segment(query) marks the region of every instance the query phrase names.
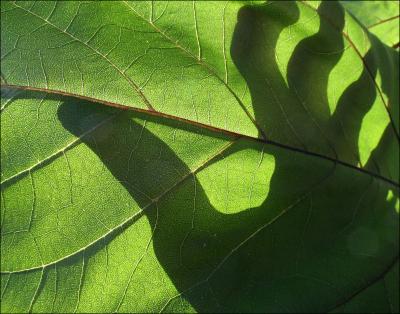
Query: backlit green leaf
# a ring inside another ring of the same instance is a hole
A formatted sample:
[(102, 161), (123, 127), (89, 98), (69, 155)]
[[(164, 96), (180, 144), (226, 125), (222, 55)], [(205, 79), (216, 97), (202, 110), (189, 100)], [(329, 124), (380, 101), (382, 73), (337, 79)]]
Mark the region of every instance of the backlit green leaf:
[(350, 11), (366, 27), (374, 34), (378, 36), (385, 44), (392, 46), (399, 43), (399, 25), (400, 9), (399, 2), (391, 0), (387, 1), (351, 1), (341, 1), (344, 7)]
[(1, 312), (331, 312), (398, 311), (398, 297), (399, 169), (398, 53), (362, 27), (336, 2), (105, 2), (2, 2), (1, 197)]

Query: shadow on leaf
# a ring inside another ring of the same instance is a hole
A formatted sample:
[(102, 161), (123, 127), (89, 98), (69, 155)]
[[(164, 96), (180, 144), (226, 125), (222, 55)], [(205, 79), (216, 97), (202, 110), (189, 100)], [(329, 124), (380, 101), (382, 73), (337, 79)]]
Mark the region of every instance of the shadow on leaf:
[[(275, 167), (263, 203), (234, 214), (224, 213), (210, 203), (209, 194), (220, 191), (206, 191), (192, 171), (157, 133), (148, 129), (148, 124), (170, 125), (175, 128), (210, 136), (219, 136), (211, 132), (168, 120), (129, 112), (122, 112), (91, 134), (83, 137), (82, 141), (96, 153), (102, 162), (142, 209), (153, 230), (152, 247), (160, 264), (184, 299), (199, 312), (240, 312), (325, 311), (376, 277), (393, 258), (396, 229), (386, 224), (396, 219), (393, 200), (387, 201), (389, 186), (373, 178), (332, 162), (274, 146), (220, 135), (225, 140), (237, 142), (204, 166), (227, 163), (226, 158), (245, 150), (257, 151), (259, 155), (274, 156), (268, 161)], [(335, 112), (330, 113), (327, 97), (328, 76), (344, 52), (343, 36), (321, 17), (319, 32), (300, 41), (295, 48), (288, 64), (287, 79), (283, 77), (274, 51), (281, 31), (299, 21), (299, 8), (295, 2), (277, 2), (268, 5), (246, 6), (240, 10), (231, 49), (234, 62), (246, 81), (250, 92), (256, 120), (267, 136), (304, 150), (312, 150), (333, 157), (359, 163), (358, 140), (362, 120), (377, 96), (369, 74), (376, 75), (376, 67), (368, 74), (365, 69), (361, 75), (340, 97)], [(79, 137), (98, 120), (99, 107), (65, 102), (59, 109), (59, 119), (68, 131)], [(321, 3), (319, 14), (329, 14), (339, 29), (344, 27), (344, 13), (338, 3)], [(118, 230), (105, 239), (109, 242), (126, 228), (135, 226), (134, 221)], [(115, 301), (119, 311), (123, 311), (130, 301), (123, 299)], [(385, 156), (385, 138), (373, 154)], [(178, 296), (166, 305), (165, 311), (173, 311)], [(365, 57), (371, 65), (373, 56), (369, 52)], [(351, 285), (346, 278), (348, 272), (353, 273)]]

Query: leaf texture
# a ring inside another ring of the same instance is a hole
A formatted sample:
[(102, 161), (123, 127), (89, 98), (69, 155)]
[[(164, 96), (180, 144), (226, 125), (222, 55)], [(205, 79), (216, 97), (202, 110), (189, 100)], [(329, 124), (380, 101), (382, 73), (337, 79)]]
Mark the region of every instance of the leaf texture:
[(390, 46), (395, 45), (399, 43), (399, 27), (400, 7), (398, 1), (341, 1), (344, 7), (352, 13), (366, 27), (374, 34), (379, 37), (381, 41)]
[(371, 308), (371, 295), (380, 300), (375, 309), (398, 312), (398, 289), (399, 177), (398, 60), (398, 52), (382, 43), (334, 2), (123, 2), (3, 2), (2, 6), (1, 201), (1, 312), (298, 312), (365, 311)]

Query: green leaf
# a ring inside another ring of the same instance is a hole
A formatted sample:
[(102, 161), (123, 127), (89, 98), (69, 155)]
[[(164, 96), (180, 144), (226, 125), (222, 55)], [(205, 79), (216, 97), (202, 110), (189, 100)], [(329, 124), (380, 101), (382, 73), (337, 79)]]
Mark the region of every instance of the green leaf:
[(377, 313), (395, 313), (399, 311), (399, 285), (398, 281), (399, 275), (399, 262), (397, 261), (383, 277), (379, 279), (370, 286), (356, 293), (356, 295), (348, 302), (347, 302), (333, 311), (333, 313), (366, 313), (370, 312)]
[[(395, 300), (398, 274), (389, 268), (398, 261), (399, 168), (398, 67), (398, 53), (365, 30), (335, 2), (297, 2), (245, 3), (195, 2), (3, 2), (2, 6), (1, 205), (1, 312), (324, 312), (349, 309), (368, 310), (371, 295), (380, 300), (381, 309), (398, 310)], [(382, 295), (382, 277), (389, 296)]]
[[(365, 164), (390, 120), (399, 135), (398, 116), (392, 111), (399, 99), (384, 91), (385, 80), (394, 75), (388, 72), (382, 79), (377, 71), (377, 63), (388, 62), (390, 71), (394, 71), (392, 58), (386, 61), (387, 52), (374, 49), (365, 31), (337, 5), (322, 5), (318, 10), (316, 2), (294, 4), (245, 6), (241, 3), (175, 2), (88, 2), (6, 2), (2, 3), (2, 31), (3, 79), (7, 84), (71, 94), (115, 104), (156, 111), (245, 135), (265, 137), (274, 141), (356, 164)], [(356, 113), (341, 109), (355, 93), (362, 103)], [(362, 116), (366, 132), (354, 132), (353, 120), (360, 121)], [(353, 82), (356, 86), (344, 94), (347, 87)], [(359, 134), (358, 138), (349, 138), (347, 134)], [(370, 90), (360, 96), (359, 89)], [(349, 73), (349, 64), (353, 70)]]
[(398, 1), (350, 1), (346, 0), (341, 2), (345, 8), (355, 16), (366, 27), (374, 34), (380, 38), (383, 42), (390, 46), (395, 45), (399, 43), (399, 15), (400, 7)]

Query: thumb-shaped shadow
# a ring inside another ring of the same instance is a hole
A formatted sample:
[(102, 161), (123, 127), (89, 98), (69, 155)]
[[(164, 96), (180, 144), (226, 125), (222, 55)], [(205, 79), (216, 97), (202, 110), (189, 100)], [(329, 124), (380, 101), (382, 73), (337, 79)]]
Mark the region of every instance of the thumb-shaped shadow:
[[(236, 246), (262, 226), (271, 221), (306, 191), (310, 185), (306, 182), (316, 182), (321, 178), (320, 174), (308, 174), (307, 168), (293, 162), (292, 156), (283, 155), (276, 159), (274, 172), (269, 183), (270, 188), (269, 193), (265, 192), (265, 200), (261, 206), (247, 209), (236, 214), (225, 214), (212, 206), (205, 191), (190, 169), (165, 142), (160, 139), (160, 134), (148, 130), (147, 125), (164, 125), (164, 129), (171, 123), (174, 128), (183, 128), (192, 132), (201, 132), (202, 136), (220, 136), (205, 130), (199, 130), (189, 125), (183, 125), (163, 119), (126, 111), (114, 111), (92, 104), (84, 104), (71, 101), (63, 103), (58, 110), (59, 120), (68, 131), (77, 136), (97, 155), (105, 166), (130, 194), (146, 216), (153, 230), (153, 248), (159, 262), (179, 292), (184, 292), (202, 282), (208, 285), (213, 281), (211, 277), (220, 264), (232, 251)], [(223, 283), (218, 282), (218, 296), (208, 297), (190, 294), (185, 296), (193, 307), (202, 312), (229, 305), (222, 303), (232, 290), (241, 286), (240, 276), (228, 276)], [(246, 149), (258, 151), (261, 157), (263, 153), (276, 154), (274, 150), (262, 152), (262, 145), (258, 142), (239, 141), (211, 162), (223, 162), (224, 157)], [(252, 273), (261, 275), (266, 272), (261, 264), (253, 266)], [(242, 265), (238, 262), (230, 272), (239, 273)], [(92, 132), (86, 132), (100, 123), (103, 123)], [(219, 300), (217, 304), (212, 304), (211, 300)], [(232, 164), (237, 168), (241, 168), (240, 164)], [(257, 159), (253, 168), (257, 170)], [(208, 294), (213, 289), (207, 288)], [(287, 190), (292, 191), (288, 197)], [(216, 190), (211, 193), (220, 193)], [(291, 180), (286, 180), (291, 175)]]

